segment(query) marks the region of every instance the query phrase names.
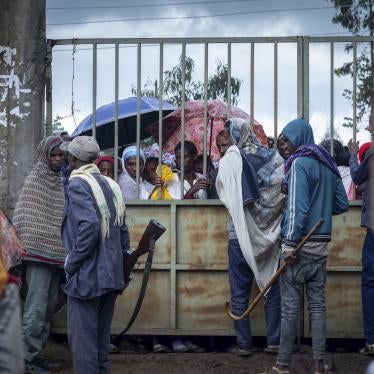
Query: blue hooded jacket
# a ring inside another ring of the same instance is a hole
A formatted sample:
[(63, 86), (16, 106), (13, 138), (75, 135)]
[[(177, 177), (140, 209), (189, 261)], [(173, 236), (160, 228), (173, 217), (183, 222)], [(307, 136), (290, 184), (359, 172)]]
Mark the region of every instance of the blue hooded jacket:
[[(288, 186), (288, 194), (287, 209), (283, 217), (282, 224), (281, 235), (284, 243), (289, 246), (295, 247), (310, 230), (320, 218), (323, 218), (324, 222), (310, 239), (310, 241), (321, 242), (327, 242), (331, 240), (332, 222), (332, 215), (340, 214), (348, 210), (349, 206), (347, 196), (341, 178), (334, 173), (331, 169), (322, 162), (316, 159), (308, 157), (299, 157), (294, 160), (289, 171)], [(314, 140), (313, 131), (309, 123), (304, 119), (295, 119), (286, 125), (282, 133), (293, 145), (296, 149), (303, 145), (314, 144)]]

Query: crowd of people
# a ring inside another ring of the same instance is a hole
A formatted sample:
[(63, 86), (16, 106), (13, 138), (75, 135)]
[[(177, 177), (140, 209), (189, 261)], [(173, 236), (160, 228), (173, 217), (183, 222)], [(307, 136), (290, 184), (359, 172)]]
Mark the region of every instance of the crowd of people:
[[(337, 140), (327, 140), (316, 146), (311, 125), (304, 119), (296, 119), (287, 124), (277, 140), (270, 139), (267, 146), (260, 144), (250, 125), (242, 119), (231, 118), (215, 140), (221, 159), (216, 165), (206, 155), (206, 170), (204, 170), (204, 155), (198, 154), (196, 145), (190, 141), (176, 144), (174, 155), (163, 155), (156, 144), (141, 150), (132, 145), (125, 148), (121, 157), (102, 154), (94, 137), (81, 136), (71, 139), (65, 131), (43, 139), (37, 149), (37, 161), (25, 181), (14, 212), (13, 224), (25, 247), (23, 258), (26, 292), (22, 321), (23, 362), (14, 355), (0, 355), (0, 367), (7, 368), (5, 361), (19, 363), (4, 373), (48, 373), (56, 368), (44, 359), (42, 353), (47, 341), (61, 286), (67, 296), (67, 334), (73, 360), (74, 373), (109, 373), (110, 330), (116, 298), (125, 288), (122, 259), (130, 254), (129, 233), (125, 220), (125, 201), (141, 199), (220, 199), (228, 210), (228, 268), (232, 313), (240, 317), (247, 309), (253, 280), (263, 290), (281, 263), (288, 263), (286, 269), (267, 292), (264, 306), (267, 331), (267, 352), (277, 354), (276, 364), (265, 373), (289, 373), (293, 346), (295, 340), (303, 287), (306, 286), (313, 342), (314, 373), (326, 373), (325, 359), (326, 327), (325, 303), (326, 261), (332, 228), (332, 216), (348, 211), (348, 200), (363, 196), (362, 225), (368, 229), (363, 249), (362, 294), (365, 346), (360, 353), (374, 355), (374, 235), (370, 228), (369, 162), (372, 154), (371, 142), (358, 147), (358, 143), (350, 141), (347, 149)], [(237, 343), (228, 350), (240, 356), (251, 356), (252, 340), (250, 320), (247, 316), (234, 322)], [(200, 347), (190, 339), (174, 338), (170, 344), (174, 351), (199, 351)], [(294, 251), (302, 239), (321, 217), (324, 221), (295, 256)], [(164, 352), (170, 349), (155, 336), (152, 343), (156, 352)], [(14, 287), (6, 286), (0, 304), (11, 294), (15, 296)], [(12, 274), (3, 283), (15, 283)], [(14, 344), (20, 344), (20, 336)], [(16, 319), (18, 311), (11, 316)]]

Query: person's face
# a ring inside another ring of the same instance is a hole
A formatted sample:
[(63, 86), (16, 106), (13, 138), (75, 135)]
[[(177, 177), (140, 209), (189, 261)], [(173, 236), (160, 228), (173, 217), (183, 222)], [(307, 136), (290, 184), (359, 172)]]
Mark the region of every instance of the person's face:
[(222, 158), (225, 154), (228, 149), (232, 144), (232, 143), (229, 137), (227, 136), (222, 135), (217, 138), (216, 144), (221, 157)]
[[(125, 162), (125, 166), (126, 170), (130, 176), (134, 179), (136, 178), (136, 156), (128, 158)], [(142, 159), (139, 160), (140, 164), (140, 169), (144, 169), (143, 168), (144, 163)]]
[(64, 135), (63, 133), (60, 137), (65, 141), (71, 141), (71, 137), (67, 134), (65, 133)]
[(50, 169), (57, 172), (61, 170), (62, 163), (64, 159), (64, 153), (59, 147), (55, 147), (51, 152), (48, 161)]
[[(194, 161), (195, 155), (191, 155), (187, 149), (185, 149), (184, 152), (184, 171), (187, 172), (194, 170)], [(176, 158), (176, 164), (179, 170), (181, 170), (181, 151), (182, 150), (178, 149), (175, 154)]]
[(148, 159), (145, 164), (144, 171), (144, 175), (147, 180), (152, 183), (156, 174), (157, 167), (158, 165), (158, 161), (154, 159)]
[(80, 161), (75, 157), (69, 153), (68, 154), (68, 162), (70, 170), (72, 171), (79, 168), (81, 165)]
[(296, 149), (289, 139), (286, 136), (282, 135), (281, 135), (278, 140), (277, 146), (278, 148), (279, 153), (283, 159), (288, 159)]
[(203, 161), (197, 161), (199, 162), (195, 162), (195, 172), (202, 174), (203, 174)]
[(114, 171), (113, 166), (110, 162), (106, 161), (102, 161), (99, 165), (99, 169), (101, 174), (107, 177), (114, 179)]

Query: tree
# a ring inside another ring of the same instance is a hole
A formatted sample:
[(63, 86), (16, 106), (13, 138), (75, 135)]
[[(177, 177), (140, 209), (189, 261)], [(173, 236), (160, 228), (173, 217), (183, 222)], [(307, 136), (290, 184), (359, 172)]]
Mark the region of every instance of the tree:
[(52, 125), (52, 134), (55, 131), (65, 131), (64, 127), (63, 126), (60, 121), (64, 117), (60, 117), (58, 114), (53, 120)]
[[(182, 72), (183, 68), (182, 59), (180, 56), (179, 63), (170, 70), (164, 71), (164, 94), (167, 100), (176, 106), (180, 106), (182, 101)], [(227, 87), (228, 67), (223, 62), (218, 60), (215, 72), (208, 78), (207, 91), (208, 99), (227, 99)], [(186, 57), (185, 62), (185, 100), (198, 100), (204, 98), (204, 84), (200, 81), (193, 81), (192, 76), (195, 66), (194, 60), (190, 57)], [(156, 79), (153, 83), (149, 78), (141, 91), (141, 96), (150, 97), (159, 97), (159, 85)], [(235, 105), (237, 104), (242, 81), (231, 76), (231, 103)], [(136, 87), (131, 87), (131, 94), (136, 95), (137, 91)]]
[[(359, 53), (356, 60), (357, 72), (357, 91), (356, 95), (357, 119), (357, 123), (362, 122), (366, 115), (369, 114), (369, 128), (373, 138), (374, 123), (374, 42), (369, 42)], [(357, 35), (368, 32), (372, 37), (374, 33), (374, 15), (373, 11), (374, 5), (374, 0), (330, 0), (338, 11), (332, 19), (332, 23), (340, 24), (355, 35)], [(344, 64), (335, 70), (336, 76), (344, 76), (348, 75), (353, 76), (354, 65), (352, 61)], [(353, 94), (352, 90), (347, 89), (343, 91), (343, 96), (352, 101)], [(353, 118), (346, 117), (343, 126), (353, 127)], [(346, 44), (345, 51), (349, 54), (353, 49), (353, 43)]]

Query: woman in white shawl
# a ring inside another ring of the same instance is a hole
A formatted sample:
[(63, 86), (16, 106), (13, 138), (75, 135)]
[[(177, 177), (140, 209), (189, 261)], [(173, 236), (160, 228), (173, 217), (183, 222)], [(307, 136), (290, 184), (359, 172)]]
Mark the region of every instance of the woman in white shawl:
[[(139, 197), (137, 196), (136, 179), (136, 160), (137, 150), (136, 146), (130, 146), (125, 148), (122, 155), (123, 172), (118, 180), (124, 200), (128, 200), (147, 199), (149, 194), (147, 192), (142, 177), (139, 178)], [(139, 154), (140, 176), (143, 170), (145, 161), (144, 151), (140, 150)]]

